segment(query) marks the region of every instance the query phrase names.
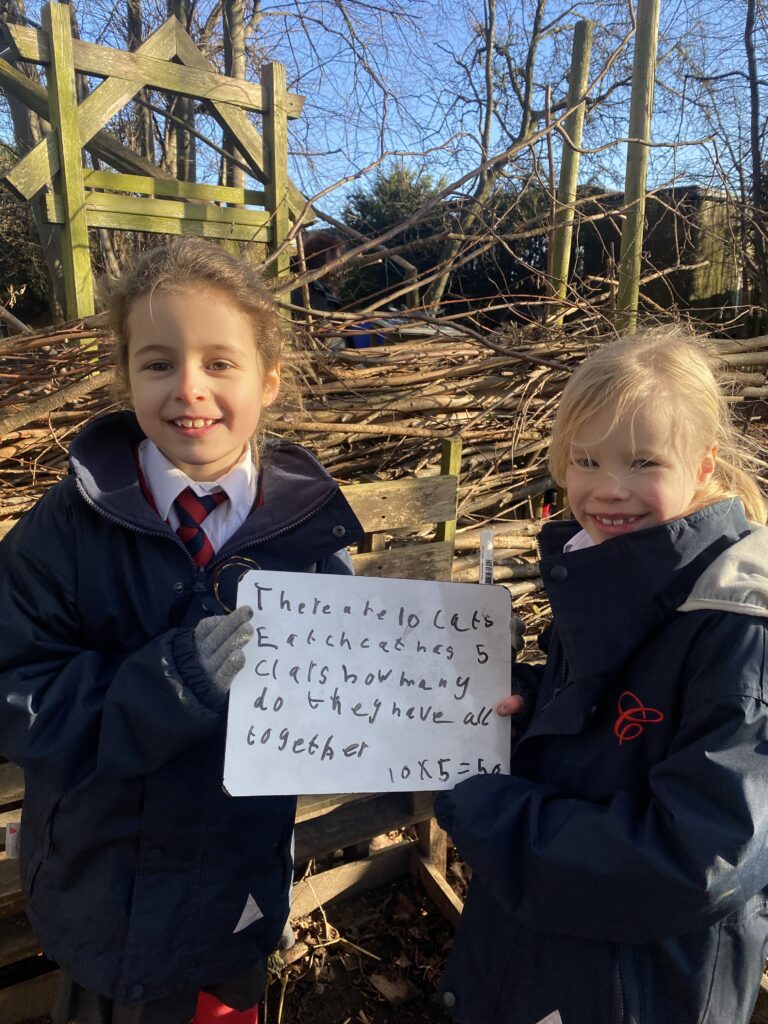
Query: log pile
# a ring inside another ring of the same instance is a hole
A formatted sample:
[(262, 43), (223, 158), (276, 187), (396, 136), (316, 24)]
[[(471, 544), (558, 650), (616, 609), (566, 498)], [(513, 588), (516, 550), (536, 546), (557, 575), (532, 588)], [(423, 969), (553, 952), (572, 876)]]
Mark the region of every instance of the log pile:
[[(303, 408), (289, 406), (280, 413), (280, 435), (306, 443), (335, 477), (343, 482), (438, 473), (440, 439), (457, 434), (463, 438), (463, 450), (454, 580), (477, 581), (480, 529), (492, 527), (495, 533), (495, 576), (535, 618), (541, 584), (534, 564), (541, 494), (553, 485), (546, 462), (549, 433), (559, 394), (568, 374), (600, 339), (542, 332), (536, 340), (463, 332), (447, 324), (403, 320), (390, 326), (387, 346), (335, 352), (311, 339), (301, 351), (293, 349), (286, 360), (303, 398)], [(0, 339), (0, 372), (3, 386), (0, 404), (0, 521), (16, 519), (66, 472), (66, 450), (73, 435), (94, 416), (114, 407), (108, 331), (99, 315), (77, 326)], [(768, 337), (718, 343), (724, 365), (722, 380), (745, 428), (759, 432), (767, 396)]]

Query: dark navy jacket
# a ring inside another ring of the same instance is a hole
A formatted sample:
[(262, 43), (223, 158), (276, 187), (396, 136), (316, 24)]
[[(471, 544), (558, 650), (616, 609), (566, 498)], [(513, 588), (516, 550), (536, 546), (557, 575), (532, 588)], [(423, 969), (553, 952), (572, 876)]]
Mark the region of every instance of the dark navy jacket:
[(513, 753), (511, 776), (476, 776), (436, 800), (437, 816), (475, 872), (440, 994), (441, 1002), (464, 1024), (533, 1024), (558, 1009), (564, 1024), (747, 1024), (768, 952), (768, 695), (766, 649), (768, 630), (768, 529), (751, 531), (738, 501), (724, 501), (677, 521), (565, 554), (561, 548), (572, 527), (552, 525), (542, 533), (542, 571), (555, 618), (545, 668), (518, 666), (518, 677), (539, 683), (529, 697), (533, 714)]
[[(118, 413), (93, 422), (71, 448), (72, 475), (51, 490), (0, 544), (0, 752), (25, 769), (26, 791), (21, 838), (21, 870), (29, 917), (46, 953), (83, 986), (120, 1000), (143, 1000), (224, 980), (266, 957), (275, 947), (287, 915), (295, 797), (230, 798), (221, 791), (226, 709), (220, 706), (194, 652), (193, 628), (202, 617), (234, 607), (238, 579), (247, 568), (350, 573), (344, 547), (362, 537), (361, 528), (335, 483), (309, 453), (295, 444), (269, 446), (261, 466), (261, 503), (203, 571), (196, 568), (183, 544), (152, 509), (139, 488), (134, 451), (142, 435), (131, 413)], [(264, 916), (236, 932), (249, 895)]]

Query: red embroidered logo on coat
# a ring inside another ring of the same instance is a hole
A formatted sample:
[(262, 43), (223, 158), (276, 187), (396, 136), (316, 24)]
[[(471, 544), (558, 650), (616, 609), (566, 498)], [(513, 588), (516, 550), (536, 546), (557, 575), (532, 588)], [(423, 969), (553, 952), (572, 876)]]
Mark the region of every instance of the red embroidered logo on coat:
[(643, 734), (646, 725), (663, 721), (665, 716), (660, 710), (644, 706), (639, 697), (631, 691), (624, 691), (618, 699), (618, 716), (613, 730), (620, 744), (636, 739)]

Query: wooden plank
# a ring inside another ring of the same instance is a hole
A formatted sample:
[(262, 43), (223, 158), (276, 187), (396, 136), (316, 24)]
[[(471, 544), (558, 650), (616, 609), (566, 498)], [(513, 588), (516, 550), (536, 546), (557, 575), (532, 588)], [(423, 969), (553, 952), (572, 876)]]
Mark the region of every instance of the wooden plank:
[(86, 188), (108, 189), (148, 195), (181, 199), (188, 199), (245, 205), (264, 206), (264, 192), (260, 190), (251, 190), (227, 186), (208, 185), (174, 180), (166, 180), (137, 175), (132, 175), (109, 171), (94, 170), (85, 168), (83, 177)]
[(17, 859), (9, 860), (3, 854), (0, 858), (0, 914), (5, 916), (22, 911), (24, 906), (24, 898), (21, 892), (19, 873), (19, 863)]
[(291, 910), (291, 919), (295, 920), (340, 897), (349, 898), (361, 892), (390, 882), (407, 874), (412, 843), (405, 842), (373, 854), (367, 859), (339, 866), (302, 880), (294, 886)]
[(61, 193), (65, 216), (62, 232), (62, 257), (66, 310), (69, 320), (94, 314), (95, 307), (87, 222), (83, 203), (82, 154), (79, 139), (77, 97), (72, 55), (70, 11), (67, 5), (53, 2), (45, 5), (42, 12), (43, 24), (49, 35), (51, 48), (48, 76), (49, 84), (49, 104), (52, 128), (56, 128), (61, 180)]
[[(263, 210), (250, 210), (239, 207), (220, 207), (210, 203), (191, 204), (170, 199), (144, 198), (119, 194), (88, 191), (85, 195), (85, 209), (89, 212), (102, 212), (150, 218), (166, 218), (205, 221), (212, 223), (252, 227), (259, 234), (267, 234), (270, 214)], [(46, 198), (46, 207), (49, 218), (53, 223), (62, 223), (65, 212), (61, 198), (50, 193)]]
[[(222, 127), (228, 128), (235, 137), (237, 145), (258, 181), (265, 181), (263, 140), (243, 111), (230, 105), (211, 101), (209, 105), (214, 116)], [(177, 57), (187, 66), (203, 69), (211, 67), (207, 59), (200, 51), (181, 25), (177, 21), (176, 42)], [(311, 221), (315, 218), (312, 209), (296, 186), (289, 180), (288, 184), (290, 212), (293, 217), (303, 216), (304, 224)]]
[(150, 217), (125, 213), (87, 210), (86, 215), (88, 226), (94, 228), (100, 227), (136, 231), (141, 231), (174, 235), (185, 235), (189, 234), (214, 239), (226, 239), (247, 242), (265, 242), (268, 237), (268, 228), (258, 228), (248, 225), (240, 225), (190, 219), (181, 219), (170, 217)]
[[(86, 146), (89, 151), (115, 168), (123, 172), (147, 175), (168, 180), (172, 178), (170, 173), (154, 165), (148, 160), (124, 145), (110, 132), (101, 130), (96, 133)], [(46, 121), (50, 120), (47, 92), (41, 85), (22, 74), (7, 61), (0, 57), (0, 87), (28, 107)], [(23, 199), (27, 197), (15, 190)], [(82, 104), (79, 109), (82, 117)], [(104, 88), (105, 82), (99, 89)]]
[(264, 169), (266, 174), (265, 191), (265, 207), (272, 217), (272, 235), (270, 243), (270, 253), (277, 256), (268, 266), (270, 276), (279, 278), (288, 273), (290, 268), (290, 255), (284, 244), (290, 229), (287, 162), (288, 158), (286, 73), (283, 65), (276, 62), (268, 62), (263, 66), (261, 74), (262, 86), (267, 103), (267, 108), (263, 116)]
[(2, 539), (10, 530), (15, 524), (16, 520), (7, 520), (0, 523), (0, 539)]
[(434, 817), (429, 818), (417, 824), (418, 839), (421, 851), (439, 873), (445, 878), (447, 868), (447, 856), (449, 843), (447, 833), (439, 827)]
[(433, 794), (429, 792), (414, 793), (387, 793), (348, 802), (318, 818), (302, 822), (296, 828), (296, 862), (302, 863), (314, 857), (320, 857), (339, 849), (359, 843), (372, 837), (422, 820), (431, 814)]
[(341, 489), (365, 531), (370, 533), (383, 532), (405, 528), (414, 528), (455, 518), (456, 498), (458, 479), (454, 476), (435, 476), (400, 480), (344, 485)]
[[(89, 95), (77, 109), (77, 132), (75, 136), (83, 147), (96, 137), (104, 145), (110, 137), (101, 131), (105, 123), (128, 103), (142, 87), (142, 83), (129, 83), (114, 79), (102, 83)], [(20, 196), (29, 199), (47, 184), (51, 183), (60, 166), (57, 136), (54, 131), (30, 151), (8, 174), (5, 179), (11, 188)], [(175, 33), (173, 25), (166, 23), (144, 42), (136, 53), (149, 54), (160, 59), (170, 59), (175, 53)], [(24, 102), (39, 113), (38, 107), (43, 103), (46, 110), (45, 118), (50, 119), (48, 111), (48, 99), (43, 88), (36, 86), (42, 96), (27, 97)], [(106, 158), (114, 165), (114, 153)], [(145, 165), (151, 167), (145, 159), (137, 158)], [(118, 146), (117, 140), (112, 141)]]
[[(101, 77), (117, 79), (164, 90), (195, 98), (224, 102), (249, 110), (261, 112), (265, 106), (263, 87), (244, 80), (231, 78), (217, 72), (190, 68), (148, 55), (140, 48), (132, 53), (80, 40), (73, 40), (73, 65), (76, 70)], [(45, 33), (29, 28), (9, 24), (8, 29), (17, 58), (31, 62), (47, 64), (51, 61), (51, 53)], [(287, 116), (292, 119), (298, 118), (303, 110), (304, 96), (286, 93)], [(169, 30), (175, 34), (174, 27), (169, 25)]]
[(24, 797), (24, 779), (22, 769), (11, 763), (0, 764), (0, 809), (6, 809), (9, 804), (18, 804)]
[(296, 818), (296, 823), (316, 818), (344, 804), (371, 796), (376, 794), (334, 794), (330, 795), (307, 795), (299, 796), (297, 805)]
[(456, 927), (463, 908), (463, 903), (445, 879), (425, 855), (415, 850), (412, 854), (417, 873), (428, 895), (439, 911), (454, 928)]
[[(436, 540), (454, 543), (456, 531), (456, 505), (458, 497), (458, 483), (460, 475), (462, 448), (462, 441), (460, 437), (454, 437), (443, 440), (441, 451), (441, 475), (455, 477), (457, 484), (456, 500), (454, 504), (453, 515), (445, 520), (439, 523), (436, 532)], [(451, 579), (450, 570), (447, 579)]]
[(39, 943), (33, 932), (25, 914), (21, 913), (0, 920), (0, 968), (26, 957), (36, 955), (40, 950)]
[(57, 991), (61, 977), (61, 971), (51, 970), (34, 978), (0, 990), (0, 1020), (5, 1024), (21, 1024), (48, 1014)]
[(352, 563), (356, 575), (370, 577), (384, 577), (405, 579), (450, 580), (453, 554), (451, 542), (433, 542), (368, 553), (351, 554)]

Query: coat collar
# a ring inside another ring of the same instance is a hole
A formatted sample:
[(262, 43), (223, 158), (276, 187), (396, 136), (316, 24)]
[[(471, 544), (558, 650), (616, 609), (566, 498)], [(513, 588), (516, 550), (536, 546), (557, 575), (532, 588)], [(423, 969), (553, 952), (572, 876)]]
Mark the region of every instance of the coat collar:
[[(363, 531), (336, 483), (307, 450), (296, 444), (268, 443), (262, 459), (262, 505), (257, 516), (251, 515), (221, 550), (225, 554), (229, 549), (268, 542), (276, 548), (287, 547), (297, 557), (295, 529), (312, 520), (312, 543), (318, 559), (362, 538)], [(83, 498), (102, 514), (125, 526), (144, 532), (175, 537), (175, 533), (151, 507), (142, 493), (138, 478), (135, 451), (144, 436), (133, 413), (122, 411), (96, 419), (83, 430), (73, 442), (70, 453), (70, 465)]]
[(617, 669), (651, 631), (660, 625), (685, 601), (699, 577), (724, 550), (751, 532), (739, 499), (726, 499), (672, 522), (609, 540), (591, 548), (564, 553), (563, 544), (579, 529), (575, 523), (554, 523), (544, 526), (540, 540), (542, 575), (572, 682), (603, 675)]

